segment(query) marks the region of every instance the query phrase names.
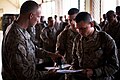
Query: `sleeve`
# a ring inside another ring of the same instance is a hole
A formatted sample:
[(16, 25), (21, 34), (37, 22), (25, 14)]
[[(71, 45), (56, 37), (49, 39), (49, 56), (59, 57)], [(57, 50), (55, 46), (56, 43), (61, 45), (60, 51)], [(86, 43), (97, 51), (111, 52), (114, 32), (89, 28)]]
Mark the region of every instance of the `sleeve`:
[(72, 53), (72, 65), (73, 69), (80, 69), (79, 64), (77, 53), (77, 41), (75, 37), (73, 44)]
[(113, 39), (108, 35), (106, 35), (104, 39), (105, 39), (105, 40), (104, 44), (105, 42), (104, 55), (105, 53), (104, 57), (105, 55), (104, 59), (103, 63), (104, 61), (104, 65), (98, 68), (97, 68), (94, 70), (95, 74), (96, 77), (105, 76), (105, 77), (110, 76), (111, 76), (115, 73), (116, 73), (119, 67), (119, 63), (117, 53), (118, 55), (116, 45)]
[(64, 56), (66, 48), (67, 38), (67, 30), (62, 31), (58, 36), (57, 39), (56, 47), (56, 51), (57, 51), (62, 55)]
[(44, 59), (45, 58), (50, 57), (49, 53), (52, 54), (54, 53), (44, 50), (46, 49), (40, 48), (37, 47), (36, 50), (35, 54), (36, 58), (40, 58)]
[(37, 71), (35, 67), (34, 56), (30, 55), (29, 56), (26, 50), (24, 45), (22, 44), (18, 44), (16, 48), (14, 47), (13, 46), (14, 49), (12, 53), (12, 57), (10, 61), (11, 64), (9, 65), (11, 65), (16, 77), (17, 77), (18, 80), (26, 80), (24, 79), (29, 80), (37, 80), (35, 78), (37, 75), (37, 78), (41, 79), (43, 75), (44, 75), (42, 71)]

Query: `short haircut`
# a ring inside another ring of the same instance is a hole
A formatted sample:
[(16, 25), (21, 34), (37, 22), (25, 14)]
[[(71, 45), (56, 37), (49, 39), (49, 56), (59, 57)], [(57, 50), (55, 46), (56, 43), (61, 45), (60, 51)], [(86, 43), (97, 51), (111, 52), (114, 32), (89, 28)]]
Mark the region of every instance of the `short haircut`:
[(113, 10), (109, 10), (106, 14), (107, 16), (111, 15), (115, 17), (116, 15), (114, 11)]
[(54, 18), (57, 18), (57, 15), (54, 15)]
[(52, 20), (53, 18), (52, 17), (48, 17), (48, 21)]
[(80, 11), (76, 8), (72, 8), (68, 11), (68, 15), (73, 15), (79, 12)]
[(87, 12), (82, 12), (78, 13), (78, 14), (75, 19), (76, 23), (81, 22), (79, 21), (90, 22), (92, 21), (92, 19), (91, 15)]
[(118, 6), (117, 5), (116, 10), (120, 11), (120, 6)]
[(64, 17), (61, 16), (58, 18), (62, 19)]
[(29, 13), (39, 8), (39, 5), (34, 1), (27, 1), (23, 3), (20, 9), (20, 14), (24, 14)]

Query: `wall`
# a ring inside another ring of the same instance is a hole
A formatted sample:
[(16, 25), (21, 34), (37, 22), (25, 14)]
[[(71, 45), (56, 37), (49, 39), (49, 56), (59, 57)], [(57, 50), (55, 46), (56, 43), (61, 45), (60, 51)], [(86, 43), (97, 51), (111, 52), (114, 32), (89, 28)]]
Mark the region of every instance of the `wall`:
[(17, 6), (16, 8), (16, 6), (12, 4), (13, 3), (8, 0), (0, 0), (0, 9), (3, 9), (3, 12), (1, 13), (0, 14), (1, 17), (3, 14), (7, 14), (7, 13), (11, 14), (15, 14), (19, 13), (19, 10)]
[[(3, 16), (3, 14), (18, 14), (19, 13), (19, 9), (18, 8), (19, 8), (19, 6), (17, 6), (17, 4), (15, 4), (15, 0), (12, 0), (10, 1), (10, 0), (0, 0), (0, 9), (2, 10), (0, 11), (0, 18)], [(0, 19), (0, 30), (3, 27), (1, 26), (2, 19)], [(11, 1), (12, 1), (12, 2)]]

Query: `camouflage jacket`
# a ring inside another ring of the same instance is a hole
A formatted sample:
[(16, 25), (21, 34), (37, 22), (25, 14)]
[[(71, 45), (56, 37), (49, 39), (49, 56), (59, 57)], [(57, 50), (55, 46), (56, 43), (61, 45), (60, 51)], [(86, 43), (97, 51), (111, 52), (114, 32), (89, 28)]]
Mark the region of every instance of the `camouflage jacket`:
[(42, 58), (46, 57), (48, 56), (47, 52), (43, 51), (45, 50), (35, 48), (35, 47), (31, 40), (30, 41), (30, 36), (28, 32), (24, 29), (20, 28), (20, 27), (17, 23), (13, 23), (10, 27), (11, 27), (8, 33), (6, 34), (5, 34), (2, 44), (2, 74), (3, 80), (42, 80), (43, 76), (44, 76), (44, 72), (40, 71), (37, 71), (36, 68), (36, 57), (35, 57), (37, 54), (37, 57)]
[(73, 45), (73, 68), (76, 69), (84, 69), (88, 68), (93, 69), (94, 73), (94, 77), (93, 80), (113, 80), (112, 78), (113, 74), (117, 71), (119, 66), (117, 54), (117, 49), (114, 41), (109, 35), (104, 32), (101, 32), (95, 31), (93, 35), (89, 37), (82, 37), (78, 35), (77, 37), (76, 35), (75, 41)]
[(108, 22), (105, 26), (107, 28), (109, 29), (105, 30), (115, 41), (118, 49), (120, 49), (120, 22), (114, 22), (114, 23), (110, 25)]
[(57, 39), (56, 48), (56, 49), (60, 54), (64, 56), (67, 63), (71, 64), (72, 60), (72, 52), (73, 42), (75, 37), (78, 33), (70, 29), (67, 29), (63, 31), (58, 35)]
[(43, 48), (48, 51), (55, 52), (56, 43), (57, 39), (57, 30), (55, 28), (51, 28), (51, 29), (48, 27), (44, 27), (46, 28), (43, 28), (41, 33), (40, 36), (43, 42)]

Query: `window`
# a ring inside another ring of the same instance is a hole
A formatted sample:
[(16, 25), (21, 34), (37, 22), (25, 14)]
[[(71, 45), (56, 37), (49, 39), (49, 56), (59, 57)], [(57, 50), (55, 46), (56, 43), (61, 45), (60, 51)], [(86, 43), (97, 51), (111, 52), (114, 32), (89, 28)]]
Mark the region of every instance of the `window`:
[(110, 1), (106, 0), (102, 0), (102, 4), (101, 2), (102, 8), (102, 14), (106, 13), (110, 10), (116, 11), (115, 10), (115, 9), (117, 5), (117, 1), (115, 0), (108, 0)]
[(80, 0), (80, 11), (85, 11), (85, 0)]
[(51, 1), (53, 2), (48, 2), (42, 3), (41, 7), (42, 5), (42, 10), (41, 13), (42, 11), (41, 15), (44, 16), (45, 16), (45, 18), (47, 18), (51, 16), (54, 16), (55, 14), (55, 1)]
[(63, 0), (63, 15), (67, 15), (69, 9), (72, 8), (78, 8), (78, 0)]

